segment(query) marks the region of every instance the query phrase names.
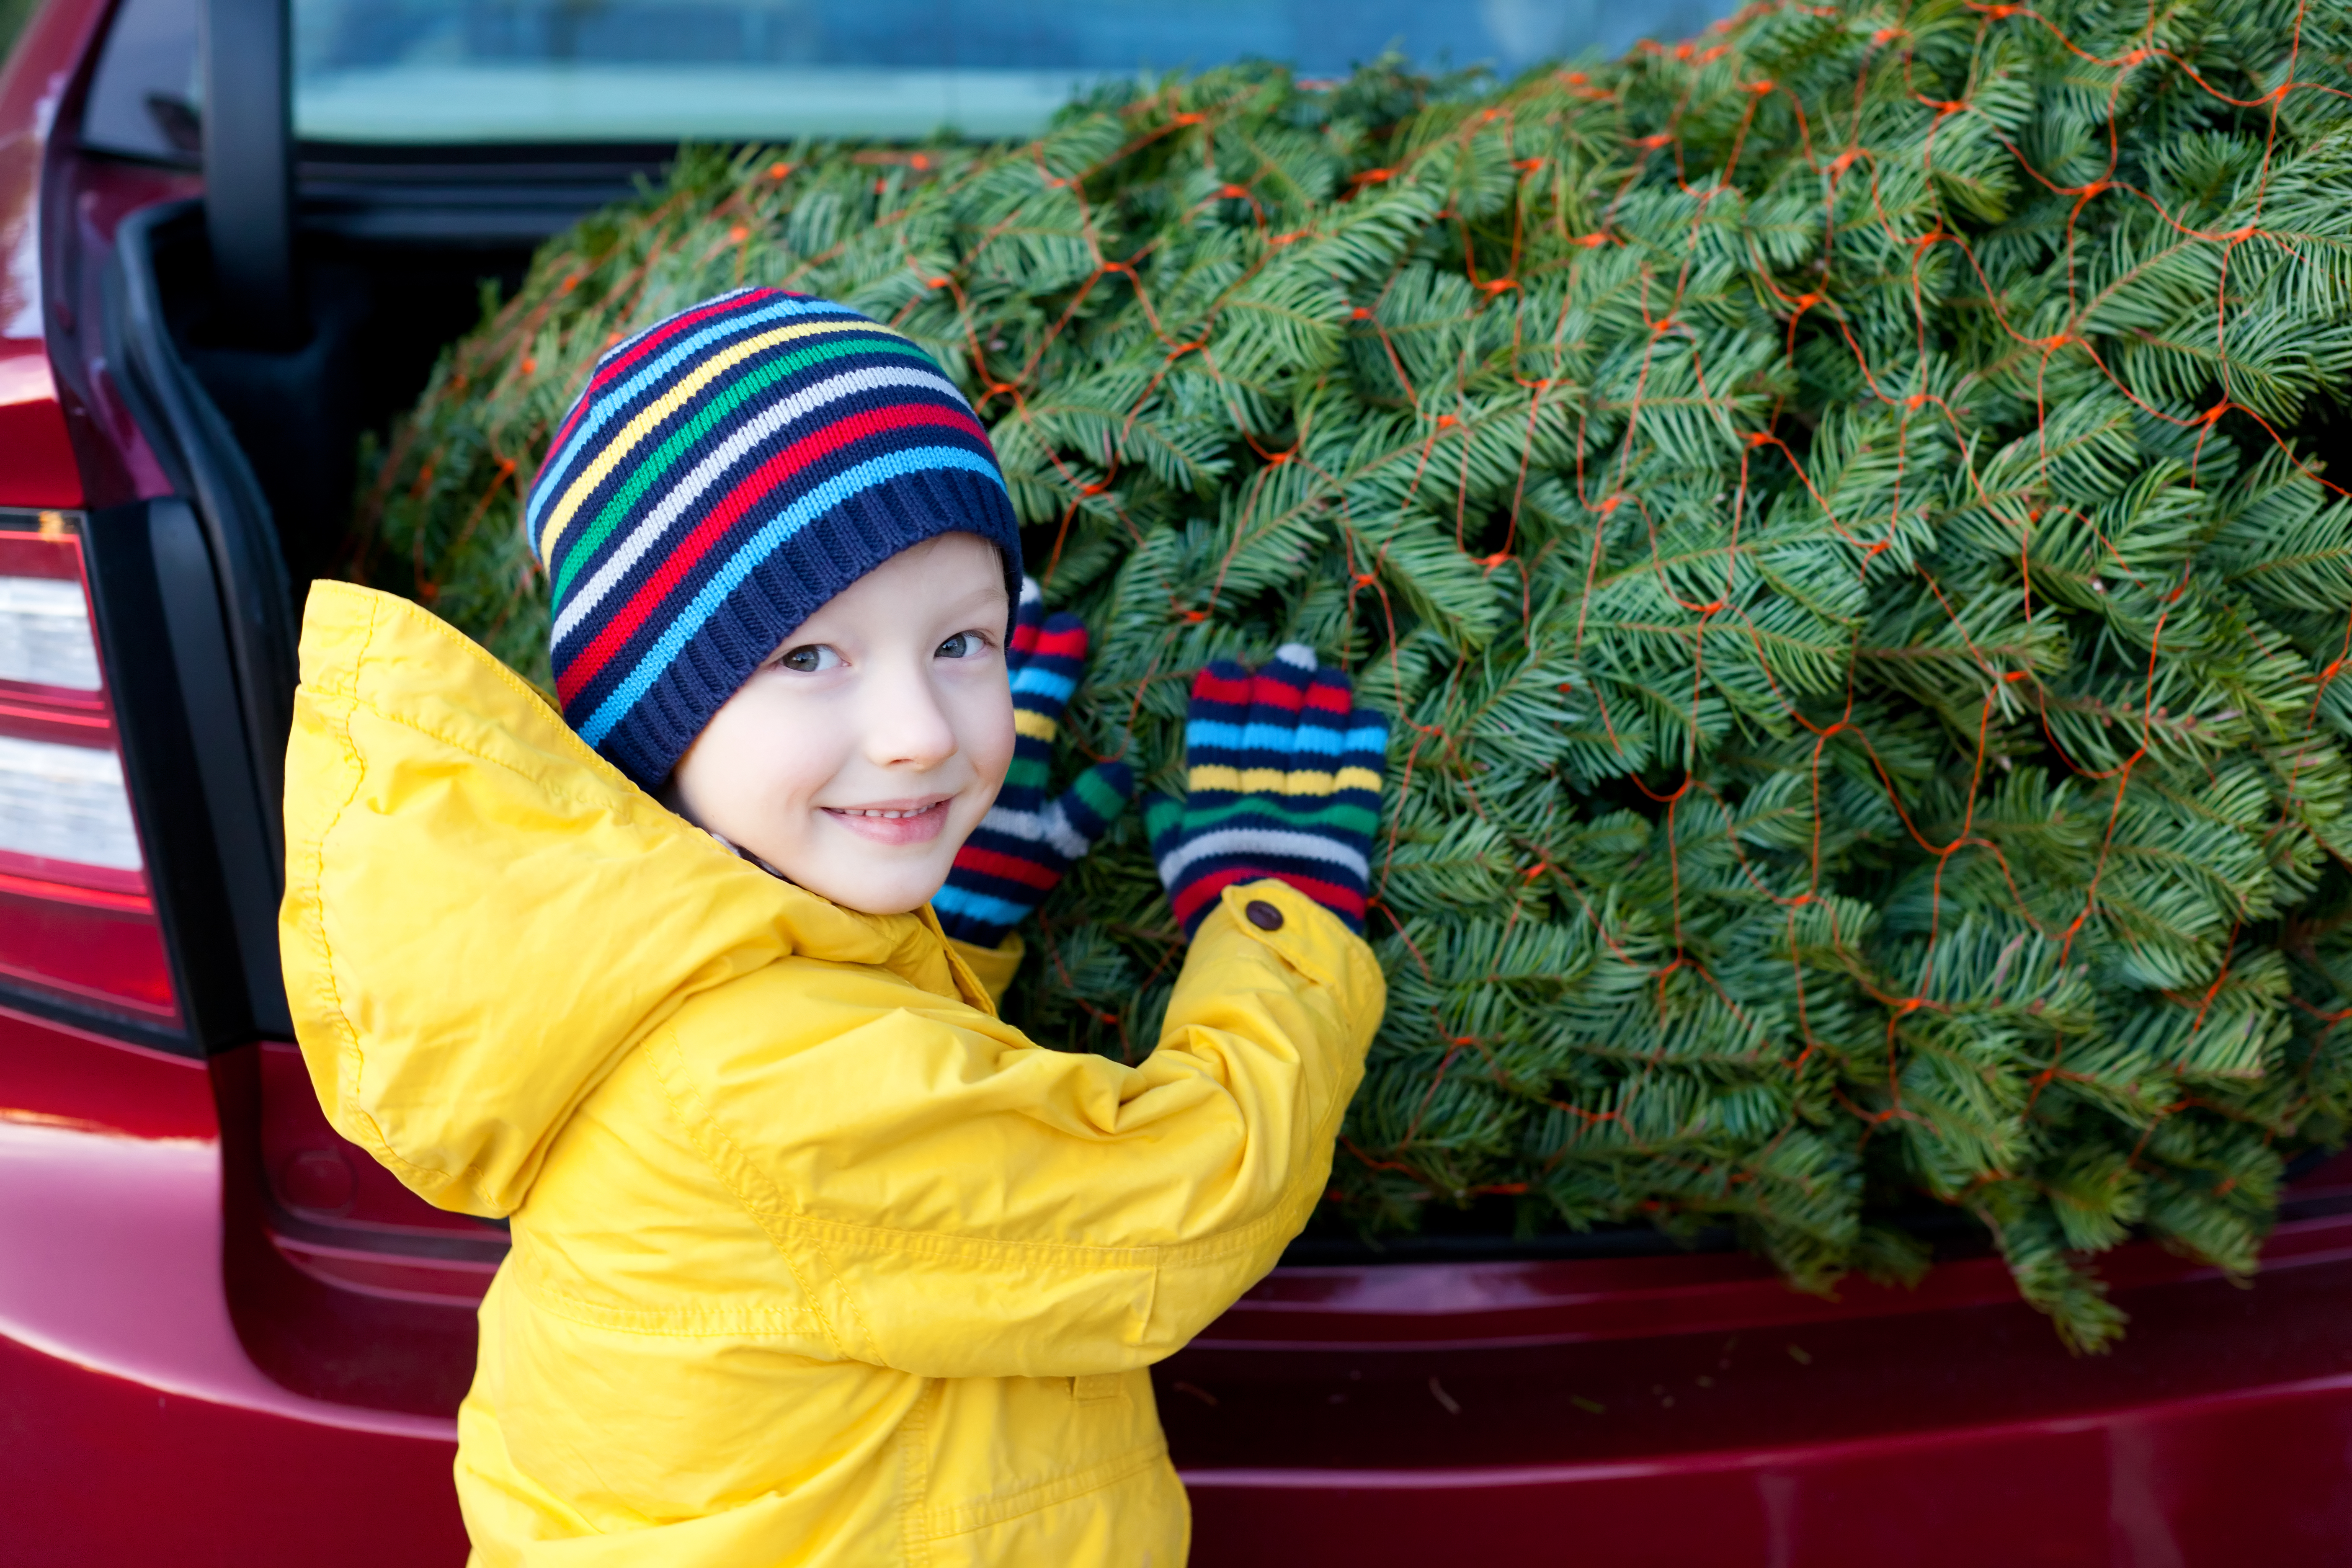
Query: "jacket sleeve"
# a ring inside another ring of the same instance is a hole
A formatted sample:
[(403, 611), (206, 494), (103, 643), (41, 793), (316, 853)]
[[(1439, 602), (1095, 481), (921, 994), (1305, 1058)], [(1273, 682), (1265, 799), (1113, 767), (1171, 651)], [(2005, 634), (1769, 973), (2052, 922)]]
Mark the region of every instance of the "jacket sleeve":
[(1310, 900), (1277, 882), (1230, 889), (1193, 942), (1156, 1049), (1136, 1066), (1041, 1048), (984, 1014), (943, 1001), (936, 1010), (885, 1009), (788, 1052), (757, 1047), (756, 999), (733, 987), (650, 1040), (647, 1057), (689, 1139), (779, 1247), (839, 1356), (928, 1376), (1066, 1376), (1129, 1370), (1171, 1354), (1267, 1272), (1327, 1188), (1336, 1132), (1384, 1006), (1384, 981), (1368, 946)]

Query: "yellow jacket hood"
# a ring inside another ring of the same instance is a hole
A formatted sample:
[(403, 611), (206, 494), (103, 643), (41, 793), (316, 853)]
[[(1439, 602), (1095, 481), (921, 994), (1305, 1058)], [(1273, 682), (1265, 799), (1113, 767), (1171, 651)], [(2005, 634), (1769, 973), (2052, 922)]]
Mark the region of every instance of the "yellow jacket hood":
[(760, 871), (652, 799), (583, 742), (538, 692), (446, 623), (399, 597), (348, 584), (320, 582), (312, 588), (300, 642), (301, 678), (287, 766), (288, 886), (280, 920), (283, 964), (299, 1037), (336, 1041), (337, 1050), (306, 1052), (322, 1104), (337, 1125), (435, 1205), (485, 1215), (506, 1215), (522, 1204), (553, 1135), (620, 1057), (689, 998), (793, 953), (893, 968), (986, 1006), (968, 973), (951, 981), (923, 916), (856, 913)]

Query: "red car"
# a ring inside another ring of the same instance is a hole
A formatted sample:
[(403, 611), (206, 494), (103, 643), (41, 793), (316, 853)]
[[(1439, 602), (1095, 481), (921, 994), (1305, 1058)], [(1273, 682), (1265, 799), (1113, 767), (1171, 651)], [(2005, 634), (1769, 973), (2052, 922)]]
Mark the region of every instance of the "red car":
[[(814, 130), (1020, 132), (1088, 73), (1245, 50), (1344, 61), (1402, 35), (1418, 50), (1525, 57), (1575, 42), (1576, 0), (1490, 0), (1484, 5), (862, 0), (48, 0), (0, 75), (0, 1563), (455, 1567), (466, 1551), (450, 1481), (455, 1406), (472, 1370), (475, 1304), (505, 1249), (498, 1226), (427, 1208), (326, 1127), (292, 1044), (276, 962), (278, 767), (294, 673), (296, 587), (331, 563), (358, 438), (416, 393), (437, 349), (472, 323), (481, 279), (514, 281), (536, 241), (617, 194), (681, 136)], [(2105, 1263), (2132, 1328), (2113, 1355), (2074, 1358), (1966, 1235), (1916, 1291), (1852, 1283), (1833, 1300), (1790, 1293), (1752, 1258), (1626, 1233), (1524, 1243), (1465, 1233), (1369, 1249), (1312, 1241), (1157, 1376), (1169, 1435), (1193, 1496), (1202, 1563), (1983, 1564), (2352, 1563), (2352, 1164), (2301, 1177), (2251, 1289), (2143, 1244)], [(1695, 25), (1668, 1), (1620, 6), (1600, 29)]]

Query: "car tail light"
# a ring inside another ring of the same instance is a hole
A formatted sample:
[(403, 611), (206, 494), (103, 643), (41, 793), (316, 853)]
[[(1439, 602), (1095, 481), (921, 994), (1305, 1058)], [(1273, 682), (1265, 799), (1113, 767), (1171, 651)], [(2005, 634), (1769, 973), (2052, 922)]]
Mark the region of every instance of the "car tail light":
[(0, 985), (11, 983), (161, 1021), (176, 1021), (177, 1011), (164, 944), (145, 871), (89, 605), (79, 517), (73, 513), (0, 511)]

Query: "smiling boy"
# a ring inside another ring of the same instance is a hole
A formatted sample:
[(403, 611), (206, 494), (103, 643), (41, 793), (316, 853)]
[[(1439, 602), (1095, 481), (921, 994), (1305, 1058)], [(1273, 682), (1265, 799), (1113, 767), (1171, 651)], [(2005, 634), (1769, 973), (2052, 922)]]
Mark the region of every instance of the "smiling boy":
[(482, 1305), (478, 1373), (459, 1415), (458, 1490), (478, 1564), (1178, 1564), (1190, 1528), (1146, 1374), (1265, 1272), (1316, 1203), (1384, 994), (1361, 929), (1385, 724), (1295, 646), (1257, 673), (1213, 665), (1194, 683), (1187, 799), (1150, 806), (1153, 845), (1188, 951), (1157, 1050), (1135, 1066), (1040, 1049), (994, 1013), (1020, 952), (1009, 931), (1118, 812), (1127, 773), (1107, 763), (1048, 802), (1046, 763), (1086, 637), (1022, 588), (1019, 533), (984, 435), (953, 386), (899, 336), (826, 300), (749, 289), (667, 321), (608, 353), (559, 430), (526, 513), (553, 590), (551, 651), (562, 713), (422, 608), (341, 584), (313, 587), (288, 769), (285, 977), (313, 1084), (335, 1125), (434, 1204), (512, 1221), (513, 1247)]

